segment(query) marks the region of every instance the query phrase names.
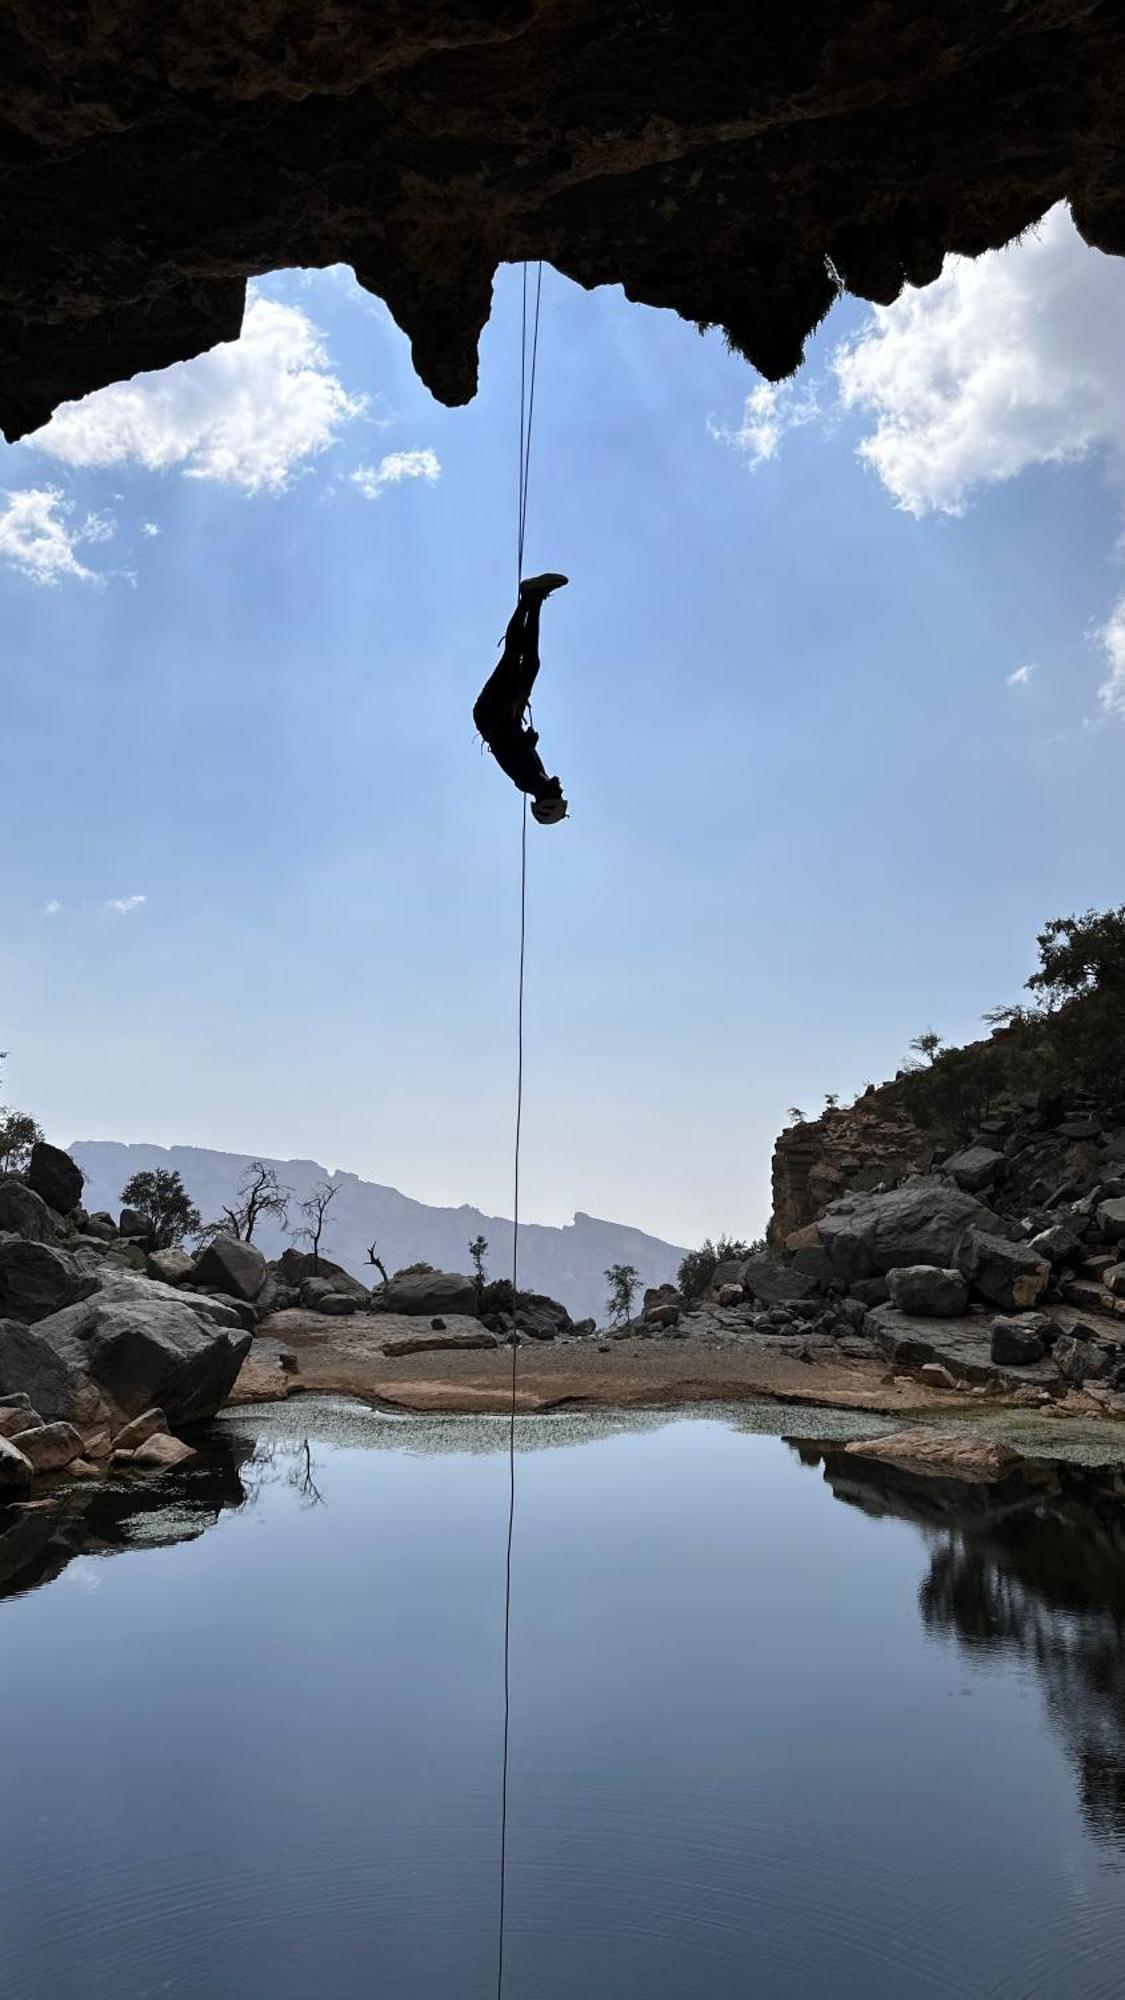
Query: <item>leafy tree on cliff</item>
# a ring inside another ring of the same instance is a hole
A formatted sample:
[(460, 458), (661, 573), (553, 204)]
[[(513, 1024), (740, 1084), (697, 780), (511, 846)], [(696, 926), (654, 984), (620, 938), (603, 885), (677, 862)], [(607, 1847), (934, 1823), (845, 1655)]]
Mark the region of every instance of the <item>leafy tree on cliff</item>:
[(1046, 1004), (1040, 1031), (1061, 1081), (1079, 1081), (1102, 1095), (1119, 1099), (1125, 1091), (1125, 909), (1124, 905), (1100, 913), (1093, 910), (1051, 921), (1038, 936), (1039, 968), (1027, 981), (1027, 988)]
[(611, 1323), (625, 1323), (631, 1318), (633, 1301), (639, 1281), (639, 1274), (636, 1268), (629, 1264), (617, 1264), (607, 1268), (604, 1274), (609, 1286), (607, 1308)]
[(138, 1211), (150, 1223), (157, 1248), (179, 1247), (185, 1238), (197, 1236), (201, 1230), (201, 1214), (185, 1190), (179, 1171), (159, 1169), (137, 1171), (121, 1190), (121, 1203)]
[(925, 1057), (932, 1066), (944, 1038), (932, 1029), (927, 1029), (912, 1039), (909, 1047), (919, 1055)]

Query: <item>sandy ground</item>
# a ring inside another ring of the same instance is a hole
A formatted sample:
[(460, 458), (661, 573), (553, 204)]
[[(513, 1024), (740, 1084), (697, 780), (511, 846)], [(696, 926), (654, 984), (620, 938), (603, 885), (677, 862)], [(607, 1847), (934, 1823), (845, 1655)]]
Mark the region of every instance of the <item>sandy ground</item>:
[[(696, 1403), (764, 1398), (906, 1415), (925, 1411), (960, 1410), (983, 1399), (889, 1375), (885, 1361), (850, 1359), (832, 1352), (805, 1361), (769, 1342), (723, 1344), (692, 1340), (620, 1340), (604, 1354), (592, 1340), (523, 1344), (517, 1355), (517, 1409), (527, 1412), (577, 1406), (665, 1408)], [(391, 1358), (382, 1351), (391, 1329), (386, 1317), (360, 1315), (334, 1320), (299, 1310), (277, 1314), (262, 1327), (230, 1399), (233, 1403), (265, 1400), (303, 1390), (349, 1394), (371, 1402), (422, 1411), (495, 1412), (510, 1407), (511, 1350), (440, 1351)], [(284, 1372), (277, 1357), (279, 1342), (297, 1359), (296, 1372)]]

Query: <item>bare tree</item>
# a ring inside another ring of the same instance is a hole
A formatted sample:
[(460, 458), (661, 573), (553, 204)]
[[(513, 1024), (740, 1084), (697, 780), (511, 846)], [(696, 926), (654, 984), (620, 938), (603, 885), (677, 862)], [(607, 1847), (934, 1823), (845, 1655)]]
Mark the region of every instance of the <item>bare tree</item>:
[(384, 1263), (377, 1253), (377, 1238), (367, 1247), (367, 1261), (378, 1270), (384, 1284), (389, 1282), (387, 1273)]
[(308, 1242), (312, 1254), (314, 1273), (319, 1267), (319, 1251), (327, 1209), (340, 1190), (340, 1184), (325, 1180), (317, 1183), (307, 1198), (299, 1204), (300, 1212), (305, 1218), (304, 1223), (294, 1232), (296, 1240)]
[(252, 1242), (255, 1228), (263, 1216), (273, 1216), (284, 1229), (288, 1219), (288, 1206), (293, 1191), (279, 1183), (275, 1168), (257, 1160), (249, 1163), (242, 1176), (233, 1205), (223, 1205), (222, 1213), (224, 1220), (208, 1224), (200, 1233), (203, 1240), (219, 1234), (229, 1234), (244, 1242)]

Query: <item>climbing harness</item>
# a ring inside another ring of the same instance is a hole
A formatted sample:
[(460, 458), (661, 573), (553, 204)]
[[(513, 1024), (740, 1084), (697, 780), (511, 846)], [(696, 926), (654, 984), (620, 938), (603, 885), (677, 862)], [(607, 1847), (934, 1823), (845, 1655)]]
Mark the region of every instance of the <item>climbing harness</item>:
[[(497, 2000), (503, 1995), (507, 1870), (508, 1785), (511, 1701), (511, 1642), (512, 1564), (516, 1493), (515, 1460), (518, 1337), (515, 1321), (519, 1268), (520, 1160), (522, 1135), (527, 881), (527, 836), (528, 802), (525, 794), (522, 803), (520, 858), (516, 1100), (513, 1174), (512, 1325), (508, 1447), (509, 1490), (505, 1566), (503, 1661), (503, 1725), (501, 1778), (497, 1970)], [(522, 580), (542, 290), (542, 262), (536, 263), (533, 305), (529, 315), (528, 264), (522, 268), (519, 448), (517, 518), (517, 587)]]

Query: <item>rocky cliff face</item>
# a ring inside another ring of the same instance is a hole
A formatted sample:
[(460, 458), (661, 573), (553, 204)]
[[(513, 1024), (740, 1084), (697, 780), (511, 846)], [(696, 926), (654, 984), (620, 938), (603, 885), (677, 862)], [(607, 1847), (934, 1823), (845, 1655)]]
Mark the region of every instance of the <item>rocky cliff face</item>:
[(787, 1128), (776, 1141), (772, 1167), (773, 1212), (769, 1229), (770, 1241), (781, 1248), (789, 1237), (816, 1220), (832, 1200), (847, 1192), (871, 1190), (881, 1183), (895, 1184), (908, 1171), (926, 1164), (933, 1150), (933, 1140), (921, 1132), (902, 1105), (894, 1084), (872, 1087), (852, 1107), (829, 1110), (818, 1120), (799, 1123)]
[(839, 285), (880, 303), (938, 274), (944, 253), (997, 247), (1068, 196), (1080, 231), (1103, 251), (1125, 250), (1125, 190), (1120, 137), (1125, 109), (1125, 17), (1112, 0), (949, 0), (939, 9), (918, 0), (813, 0), (787, 11), (709, 0), (697, 5), (583, 0), (252, 0), (235, 8), (215, 0), (103, 0), (71, 9), (10, 0), (0, 24), (0, 380), (0, 422), (13, 438), (44, 422), (58, 401), (192, 354), (239, 331), (247, 275), (284, 265), (349, 262), (410, 335), (420, 375), (449, 404), (471, 397), (494, 271), (500, 261), (543, 257), (583, 285), (620, 282), (631, 297), (721, 327), (768, 378), (788, 374)]

